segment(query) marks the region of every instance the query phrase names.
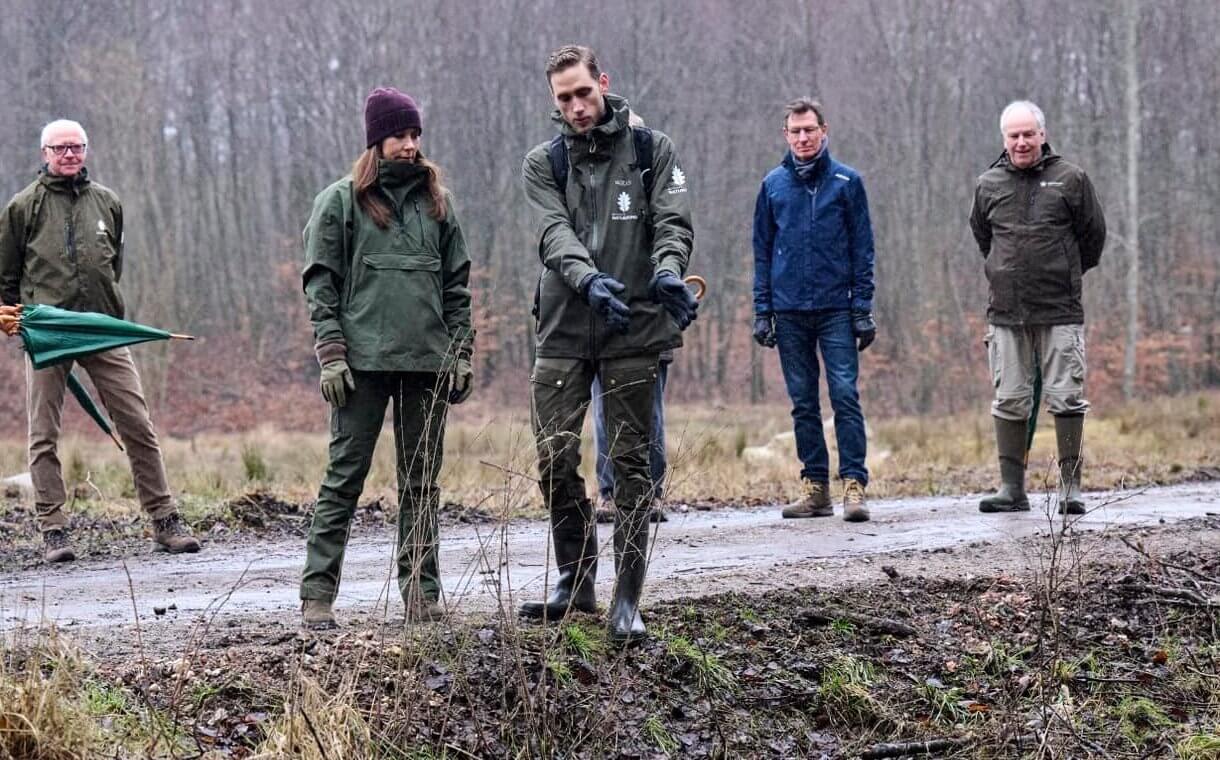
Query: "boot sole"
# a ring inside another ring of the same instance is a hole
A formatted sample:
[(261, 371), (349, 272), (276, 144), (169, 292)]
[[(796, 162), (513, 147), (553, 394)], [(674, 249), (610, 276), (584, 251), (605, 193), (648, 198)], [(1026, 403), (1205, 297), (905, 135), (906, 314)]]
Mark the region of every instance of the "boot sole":
[(630, 647), (640, 645), (649, 638), (646, 632), (641, 634), (635, 634), (617, 635), (613, 633), (608, 634), (608, 640), (611, 645), (622, 648)]
[(833, 508), (826, 508), (828, 509), (807, 512), (795, 513), (781, 513), (782, 519), (800, 519), (824, 517), (831, 517), (834, 515)]
[(866, 522), (870, 520), (870, 516), (868, 512), (863, 510), (851, 511), (845, 512), (843, 519), (847, 522), (859, 523), (860, 522)]
[(154, 541), (153, 551), (159, 553), (179, 554), (190, 553), (198, 553), (201, 549), (201, 545), (197, 543), (191, 546), (176, 548)]
[(1030, 505), (1027, 502), (1010, 505), (980, 504), (978, 510), (982, 513), (1002, 513), (1025, 512), (1030, 511)]
[(64, 552), (56, 554), (51, 554), (44, 556), (44, 561), (51, 564), (75, 561), (76, 557), (73, 551), (68, 550)]
[(522, 606), (518, 611), (518, 616), (526, 619), (540, 621), (558, 621), (573, 613), (596, 614), (598, 609), (573, 605), (559, 609), (546, 607), (540, 604), (538, 608)]

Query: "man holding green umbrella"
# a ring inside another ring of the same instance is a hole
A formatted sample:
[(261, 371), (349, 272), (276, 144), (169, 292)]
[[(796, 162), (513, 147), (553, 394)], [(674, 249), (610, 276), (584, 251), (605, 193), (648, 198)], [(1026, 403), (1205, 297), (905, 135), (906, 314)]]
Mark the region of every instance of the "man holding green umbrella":
[[(125, 309), (117, 286), (122, 272), (123, 211), (115, 192), (90, 180), (85, 165), (87, 138), (84, 129), (75, 121), (57, 120), (43, 128), (40, 146), (44, 165), (38, 177), (0, 210), (0, 298), (6, 304), (47, 305), (73, 311), (96, 312), (122, 318)], [(37, 370), (27, 362), (27, 399), (30, 463), (37, 513), (48, 563), (76, 559), (69, 540), (67, 518), (63, 511), (66, 494), (57, 448), (67, 378), (74, 362), (82, 366), (91, 378), (126, 447), (140, 504), (153, 520), (155, 548), (174, 553), (199, 551), (200, 546), (180, 517), (170, 492), (159, 445), (129, 349), (123, 347), (87, 355)]]

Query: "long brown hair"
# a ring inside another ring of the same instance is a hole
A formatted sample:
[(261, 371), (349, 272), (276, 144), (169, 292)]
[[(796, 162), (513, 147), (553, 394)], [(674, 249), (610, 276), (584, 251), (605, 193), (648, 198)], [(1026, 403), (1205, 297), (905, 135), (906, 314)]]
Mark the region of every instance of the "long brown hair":
[[(388, 228), (391, 218), (391, 209), (383, 192), (375, 192), (378, 176), (379, 145), (365, 149), (354, 162), (351, 172), (356, 199), (359, 205), (378, 227), (384, 229)], [(439, 166), (417, 154), (416, 162), (427, 171), (427, 187), (431, 204), (430, 215), (438, 221), (444, 221), (447, 211), (445, 197), (447, 191), (442, 182), (442, 173)]]

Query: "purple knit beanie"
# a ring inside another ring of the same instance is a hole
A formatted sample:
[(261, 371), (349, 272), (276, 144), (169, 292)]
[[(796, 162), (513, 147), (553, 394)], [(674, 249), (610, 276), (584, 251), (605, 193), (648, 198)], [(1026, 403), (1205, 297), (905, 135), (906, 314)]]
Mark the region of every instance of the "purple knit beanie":
[(387, 137), (397, 134), (409, 128), (422, 129), (422, 116), (417, 104), (410, 96), (392, 87), (377, 87), (367, 95), (365, 106), (366, 147), (370, 148), (378, 144)]

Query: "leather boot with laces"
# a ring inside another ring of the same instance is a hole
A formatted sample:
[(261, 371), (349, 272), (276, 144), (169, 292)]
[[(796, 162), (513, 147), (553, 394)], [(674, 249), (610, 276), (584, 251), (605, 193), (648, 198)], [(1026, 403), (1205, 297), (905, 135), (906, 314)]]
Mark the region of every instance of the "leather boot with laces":
[(864, 484), (854, 478), (845, 478), (844, 509), (843, 520), (850, 522), (861, 522), (868, 521), (870, 517), (865, 501), (865, 489)]
[(801, 500), (787, 507), (782, 510), (782, 517), (792, 519), (833, 516), (833, 506), (830, 500), (828, 483), (824, 482), (805, 480), (806, 494)]
[(302, 627), (311, 631), (331, 630), (337, 628), (337, 623), (333, 611), (333, 601), (325, 600), (308, 599), (302, 601)]
[(172, 553), (194, 553), (199, 551), (201, 547), (199, 541), (193, 537), (189, 529), (178, 513), (175, 512), (167, 516), (153, 521), (154, 531), (154, 550)]
[(44, 551), (44, 560), (49, 563), (66, 562), (75, 560), (75, 554), (71, 547), (66, 529), (53, 529), (43, 533)]

